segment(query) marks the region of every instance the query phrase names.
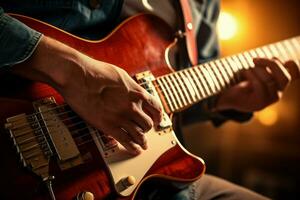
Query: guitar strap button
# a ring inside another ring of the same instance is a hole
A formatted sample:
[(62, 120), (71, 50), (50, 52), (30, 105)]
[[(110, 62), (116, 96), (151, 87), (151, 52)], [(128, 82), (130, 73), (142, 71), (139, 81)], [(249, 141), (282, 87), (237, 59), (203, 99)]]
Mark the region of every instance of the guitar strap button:
[(81, 192), (76, 196), (76, 200), (94, 200), (94, 196), (93, 193), (92, 193), (88, 191), (83, 191), (85, 192)]

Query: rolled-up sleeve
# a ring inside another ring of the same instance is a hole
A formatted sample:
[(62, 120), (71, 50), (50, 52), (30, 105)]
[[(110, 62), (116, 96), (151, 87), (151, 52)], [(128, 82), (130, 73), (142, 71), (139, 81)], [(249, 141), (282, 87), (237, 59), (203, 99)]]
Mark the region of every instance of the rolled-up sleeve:
[(0, 69), (10, 67), (16, 64), (20, 63), (24, 61), (31, 56), (40, 40), (42, 34), (30, 28), (24, 24), (10, 16), (4, 13), (4, 11), (0, 6)]

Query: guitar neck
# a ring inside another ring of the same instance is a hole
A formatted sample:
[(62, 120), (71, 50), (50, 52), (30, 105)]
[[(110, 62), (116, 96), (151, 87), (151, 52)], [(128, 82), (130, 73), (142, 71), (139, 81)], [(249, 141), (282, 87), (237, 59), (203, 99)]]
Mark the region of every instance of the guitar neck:
[(276, 57), (283, 61), (291, 60), (300, 61), (300, 36), (267, 45), (237, 54), (212, 61), (196, 66), (172, 73), (159, 77), (155, 81), (162, 98), (164, 99), (166, 110), (171, 113), (182, 110), (202, 100), (215, 95), (221, 92), (227, 88), (239, 82), (238, 75), (240, 71), (254, 67), (253, 58), (258, 57), (271, 58)]

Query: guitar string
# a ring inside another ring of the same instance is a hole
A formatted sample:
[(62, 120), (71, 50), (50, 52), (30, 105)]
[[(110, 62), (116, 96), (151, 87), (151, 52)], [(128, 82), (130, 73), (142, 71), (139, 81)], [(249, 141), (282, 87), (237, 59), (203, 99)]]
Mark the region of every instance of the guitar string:
[[(170, 97), (170, 99), (172, 99), (172, 102), (167, 102), (170, 103), (168, 104), (173, 103), (173, 99), (177, 100), (178, 101), (176, 97), (174, 97), (175, 91), (181, 98), (180, 97), (181, 101), (183, 98), (185, 99), (182, 95), (178, 94), (178, 91), (176, 91), (170, 90), (172, 91), (171, 93), (161, 88), (161, 84), (154, 84), (155, 88), (159, 90), (157, 91), (160, 92), (164, 94), (166, 97), (166, 95)], [(63, 105), (59, 105), (45, 111), (36, 112), (26, 116), (29, 118), (33, 116), (37, 116), (37, 114), (45, 114), (45, 113), (59, 109), (60, 107), (64, 107), (69, 106), (66, 104), (61, 104)], [(203, 90), (207, 92), (205, 93), (209, 95), (200, 97), (205, 98), (208, 96), (213, 94), (211, 92), (212, 90), (210, 86), (210, 91), (207, 91), (208, 90), (204, 89), (203, 84), (198, 87), (202, 87)], [(210, 64), (211, 68), (215, 67), (215, 69), (217, 65), (215, 61), (207, 63)], [(166, 76), (170, 76), (174, 74), (172, 73), (170, 73), (170, 74), (159, 77), (156, 79), (161, 79), (165, 77)], [(191, 76), (192, 79), (195, 83), (196, 77), (199, 81), (199, 76)], [(202, 64), (194, 67), (197, 67), (202, 71)], [(62, 112), (64, 113), (57, 114), (57, 116), (68, 113), (66, 112)], [(148, 83), (140, 83), (140, 85), (144, 85)], [(44, 120), (35, 120), (37, 122), (42, 121)], [(228, 68), (224, 65), (222, 66), (226, 69)], [(201, 76), (206, 76), (202, 72)], [(228, 60), (228, 58), (224, 58), (222, 59)], [(168, 81), (166, 82), (170, 84), (170, 81), (165, 80)], [(175, 78), (178, 82), (178, 80), (175, 75)], [(190, 70), (191, 69), (186, 69), (186, 71)], [(217, 69), (220, 73), (219, 69)], [(245, 68), (244, 64), (243, 67)], [(200, 93), (199, 90), (198, 92)], [(71, 112), (73, 111), (68, 111)], [(172, 80), (171, 82), (173, 82)], [(179, 85), (181, 85), (180, 83)], [(208, 83), (207, 85), (209, 85)], [(172, 98), (171, 97), (172, 94)], [(193, 103), (192, 101), (191, 103)], [(186, 106), (185, 104), (184, 106)], [(212, 65), (214, 66), (211, 66)]]
[[(77, 139), (83, 138), (87, 136), (91, 136), (91, 133), (97, 133), (102, 132), (92, 127), (88, 126), (87, 126), (83, 128), (82, 129), (82, 130), (90, 128), (94, 130), (88, 130), (88, 132), (82, 135), (73, 138), (76, 140)], [(38, 143), (30, 146), (26, 146), (26, 149), (30, 149), (36, 147), (42, 147), (40, 146), (47, 145), (48, 147), (49, 142), (44, 140), (43, 142), (36, 142)], [(77, 146), (81, 146), (88, 143), (92, 142), (95, 140), (92, 138), (87, 140), (86, 140), (80, 143), (76, 144)], [(94, 136), (98, 139), (101, 139), (103, 137), (110, 137), (110, 136), (102, 133), (102, 135), (96, 135)], [(57, 155), (57, 152), (50, 147), (51, 148), (47, 151), (43, 151), (46, 153), (50, 153), (49, 151), (50, 149), (52, 153), (53, 151), (52, 155)], [(39, 137), (33, 136), (35, 137), (31, 137), (31, 139), (37, 139)], [(27, 138), (26, 141), (27, 142), (29, 140), (29, 138)], [(118, 141), (113, 138), (111, 137), (113, 140)], [(73, 132), (75, 131), (71, 131), (69, 132)], [(102, 143), (106, 143), (104, 142), (102, 141)], [(21, 150), (20, 146), (19, 149)], [(126, 134), (125, 131), (124, 133)], [(84, 122), (83, 120), (82, 122)], [(22, 142), (24, 142), (23, 140)]]
[[(31, 113), (33, 114), (26, 115), (26, 117), (36, 122), (45, 121), (42, 119), (35, 120), (35, 117), (39, 115), (37, 114), (45, 114), (52, 111), (58, 111), (58, 109), (65, 107), (69, 107), (69, 105), (67, 104), (63, 104), (55, 106), (52, 108), (45, 110), (47, 111), (42, 111)], [(155, 85), (155, 90), (156, 88), (158, 92), (162, 92), (164, 94), (168, 95), (171, 93), (168, 93), (164, 90), (162, 89), (160, 84)], [(68, 111), (64, 112), (62, 112), (55, 115), (58, 116), (72, 112), (75, 112), (71, 110)], [(26, 123), (22, 123), (17, 125), (19, 125), (20, 126), (28, 124)], [(18, 119), (13, 122), (16, 122), (24, 119)], [(145, 85), (148, 83), (142, 83), (139, 85)]]
[[(178, 101), (179, 100), (175, 97), (174, 96), (175, 92), (181, 97), (180, 99), (181, 101), (184, 97), (181, 96), (183, 95), (178, 94), (178, 91), (175, 91), (171, 89), (172, 92), (171, 93), (161, 88), (161, 84), (154, 84), (155, 88), (159, 90), (157, 91), (160, 92), (164, 94), (166, 97), (166, 95), (170, 97), (170, 99), (172, 99), (172, 102), (168, 102), (170, 105), (170, 103), (174, 103), (174, 99)], [(38, 114), (43, 114), (49, 112), (53, 110), (56, 110), (61, 107), (68, 106), (67, 104), (61, 104), (63, 105), (59, 105), (45, 111), (36, 112), (30, 115), (27, 115), (28, 119), (29, 118)], [(210, 68), (216, 68), (217, 65), (215, 61), (211, 62), (209, 62), (208, 65), (210, 64)], [(203, 84), (198, 87), (202, 87), (203, 90), (206, 91), (206, 94), (211, 95), (213, 94), (211, 92), (204, 89)], [(195, 83), (196, 77), (199, 82), (199, 77), (197, 76), (191, 76), (192, 79)], [(166, 75), (156, 78), (159, 79), (164, 78), (164, 76), (171, 76), (173, 73)], [(202, 66), (203, 65), (199, 65), (194, 67), (198, 67), (201, 71)], [(140, 83), (140, 85), (143, 85), (148, 83)], [(226, 69), (228, 68), (224, 65), (222, 66)], [(170, 81), (165, 81), (169, 84), (170, 84)], [(201, 95), (202, 98), (205, 98), (205, 96)], [(222, 59), (228, 60), (228, 58), (224, 58)], [(191, 69), (186, 69), (186, 72), (189, 72), (187, 71)], [(219, 73), (220, 72), (222, 74), (219, 69), (217, 69)], [(66, 112), (64, 113), (60, 113), (62, 114), (66, 114)], [(270, 54), (274, 54), (272, 51), (269, 51), (273, 53)], [(43, 120), (39, 120), (37, 122), (41, 121)], [(263, 47), (259, 48), (262, 49), (263, 49)], [(252, 58), (254, 57), (256, 56), (252, 56)], [(179, 80), (175, 77), (177, 80), (177, 81)], [(245, 68), (244, 64), (243, 67)], [(171, 83), (172, 81), (173, 82), (171, 78)], [(198, 91), (199, 93), (201, 92), (199, 91)], [(182, 105), (185, 106), (187, 105)], [(60, 115), (59, 113), (58, 116)], [(210, 90), (212, 90), (211, 88)], [(171, 97), (172, 94), (172, 98)], [(191, 103), (193, 103), (192, 101)], [(212, 65), (214, 66), (211, 66)], [(203, 76), (203, 73), (202, 74)]]
[[(34, 131), (37, 132), (41, 132), (41, 134), (40, 135), (36, 135), (32, 137), (26, 139), (22, 141), (22, 144), (29, 142), (34, 139), (36, 139), (40, 137), (43, 137), (43, 141), (42, 142), (38, 142), (39, 145), (46, 145), (50, 142), (48, 141), (47, 140), (46, 135), (42, 132), (42, 128), (48, 128), (50, 127), (46, 125), (46, 126), (40, 124), (36, 122), (33, 123), (39, 125), (39, 128), (34, 128)], [(71, 124), (70, 126), (65, 124), (68, 128), (74, 127), (80, 124), (85, 123), (75, 112), (71, 110), (66, 112), (64, 112), (56, 115), (60, 115), (65, 114), (70, 112), (74, 113), (74, 116), (64, 119), (60, 120), (63, 121), (69, 120), (72, 118), (77, 118), (81, 120), (81, 121)], [(82, 128), (81, 128), (73, 130), (68, 130), (71, 132), (73, 136), (75, 135), (74, 133), (78, 134), (79, 132), (85, 129), (89, 129), (89, 127), (84, 127)], [(91, 134), (91, 131), (87, 132), (87, 133), (73, 138), (76, 139), (81, 138), (87, 136)], [(25, 148), (30, 148), (36, 145), (36, 144), (28, 147)], [(87, 143), (89, 141), (87, 141), (83, 143)], [(66, 105), (65, 105), (63, 106), (68, 106)], [(31, 125), (33, 125), (32, 122)], [(92, 139), (91, 141), (93, 141)]]
[[(98, 132), (98, 130), (92, 130), (94, 131), (90, 131), (85, 134), (81, 135), (77, 137), (74, 138), (77, 139), (82, 138), (86, 136), (90, 136), (91, 133)], [(77, 144), (77, 146), (80, 146), (94, 141), (94, 139), (88, 139), (90, 140), (86, 140), (81, 143)], [(45, 142), (38, 142), (39, 145), (44, 145), (48, 144), (47, 141), (43, 141)], [(81, 130), (88, 129), (88, 127), (83, 127), (85, 128), (81, 128)], [(35, 147), (36, 145), (36, 144), (29, 147), (25, 147), (28, 148)], [(69, 131), (73, 133), (76, 131), (78, 133), (79, 131), (77, 130), (73, 130), (75, 131)], [(98, 139), (101, 138), (101, 134), (100, 136), (96, 136)], [(56, 151), (51, 150), (53, 151), (52, 152), (55, 152), (52, 154), (56, 155), (55, 154)], [(81, 122), (84, 123), (84, 121)], [(35, 138), (37, 138), (36, 136)]]
[[(30, 125), (34, 126), (39, 124), (39, 122), (42, 122), (47, 121), (45, 122), (52, 121), (47, 119), (43, 119), (35, 118), (39, 115), (37, 114), (45, 114), (52, 111), (55, 111), (60, 113), (55, 113), (58, 118), (59, 116), (74, 112), (76, 114), (73, 110), (69, 110), (62, 112), (59, 112), (60, 111), (58, 109), (65, 107), (69, 107), (69, 105), (67, 104), (60, 104), (62, 105), (55, 106), (52, 108), (48, 109), (45, 111), (36, 112), (32, 114), (26, 116), (30, 121)], [(170, 95), (171, 94), (165, 90), (162, 89), (160, 84), (158, 84), (154, 86), (156, 88), (158, 92), (163, 92), (163, 94), (168, 95)], [(23, 122), (25, 123), (18, 124), (19, 127), (27, 125), (29, 123)], [(73, 116), (69, 116), (69, 118), (66, 118), (61, 121), (64, 121), (72, 119)], [(22, 119), (18, 119), (13, 122), (15, 122), (19, 120), (24, 120)], [(143, 83), (139, 85), (143, 85), (148, 83)], [(174, 92), (170, 93), (173, 94), (174, 94)], [(195, 80), (194, 78), (191, 79)]]
[[(47, 113), (51, 111), (54, 111), (60, 108), (70, 106), (67, 104), (60, 104), (62, 105), (55, 106), (52, 108), (48, 109), (45, 111), (41, 111), (33, 113), (29, 115), (26, 116), (29, 118), (34, 117), (38, 115), (39, 114), (43, 114)], [(158, 92), (162, 92), (163, 94), (168, 95), (168, 96), (172, 94), (172, 96), (175, 92), (170, 93), (165, 90), (162, 89), (160, 84), (154, 84), (154, 86), (157, 90), (158, 88)], [(156, 79), (164, 78), (164, 76), (170, 76), (174, 74), (172, 73), (170, 73), (170, 74), (159, 77)], [(197, 76), (191, 76), (194, 82), (197, 79), (195, 78), (199, 79), (199, 77)], [(194, 66), (197, 67), (201, 70), (202, 65), (197, 65), (199, 66)], [(146, 83), (140, 83), (141, 86), (144, 85), (148, 84)], [(60, 114), (66, 114), (66, 112), (62, 113)], [(202, 84), (201, 87), (203, 87), (204, 86)], [(206, 92), (209, 93), (211, 92)], [(58, 116), (60, 115), (59, 113)], [(38, 120), (41, 121), (43, 120)], [(173, 82), (172, 80), (171, 82)], [(203, 89), (205, 88), (201, 88)], [(20, 120), (22, 120), (21, 118)], [(224, 67), (225, 69), (225, 66)]]
[[(45, 135), (42, 131), (42, 128), (48, 128), (51, 126), (47, 125), (49, 126), (42, 125), (35, 120), (34, 119), (33, 124), (31, 121), (31, 126), (39, 125), (39, 127), (38, 128), (34, 128), (34, 131), (37, 132), (37, 131), (42, 132), (40, 135), (35, 135), (35, 136), (30, 138), (26, 138), (26, 139), (22, 141), (24, 143), (36, 138), (43, 137), (44, 139)], [(67, 118), (66, 118), (60, 121), (64, 121), (76, 118), (80, 119), (79, 116), (76, 115), (76, 113), (74, 113), (75, 112), (72, 110), (57, 114), (56, 116), (72, 112), (74, 115), (74, 116)], [(68, 125), (66, 124), (64, 125), (68, 127), (69, 128), (74, 127), (80, 124), (85, 123), (85, 122), (81, 120), (81, 121)], [(77, 133), (79, 132), (78, 128), (76, 131), (76, 129), (74, 130), (70, 130), (70, 131), (74, 136), (75, 131)], [(53, 108), (49, 110), (46, 111), (48, 112), (52, 110), (54, 110), (57, 108)], [(47, 141), (45, 141), (39, 144), (43, 144), (42, 145), (47, 143)], [(61, 105), (60, 107), (68, 106), (66, 103), (65, 105)], [(83, 137), (86, 135), (82, 135), (79, 137)], [(23, 135), (24, 135), (24, 133), (20, 133)], [(38, 120), (39, 121), (44, 121), (42, 120)], [(43, 120), (45, 121), (47, 121), (47, 120)], [(28, 123), (24, 124), (25, 125)], [(44, 112), (46, 112), (45, 110)], [(89, 134), (88, 132), (87, 134)]]
[[(242, 54), (243, 57), (244, 55), (244, 54), (254, 50), (258, 56), (258, 50), (262, 50), (265, 56), (267, 55), (267, 52), (264, 52), (264, 49), (262, 48), (267, 47), (269, 50), (268, 54), (269, 52), (271, 55), (275, 55), (279, 53), (279, 51), (285, 51), (289, 56), (289, 57), (294, 59), (295, 57), (295, 55), (287, 50), (285, 49), (279, 48), (277, 44), (281, 43), (285, 46), (287, 46), (288, 45), (284, 42), (289, 43), (290, 47), (290, 48), (298, 50), (296, 49), (298, 49), (292, 41), (294, 39), (300, 44), (297, 37), (295, 37), (288, 40), (284, 40), (280, 42), (275, 43), (263, 46), (262, 47), (250, 50), (240, 54)], [(63, 106), (69, 106), (66, 104), (62, 104), (47, 110), (48, 111), (43, 111), (32, 113), (34, 114), (27, 115), (27, 117), (30, 117), (32, 115), (36, 116), (35, 115), (48, 112), (52, 110), (55, 110)], [(217, 61), (212, 61), (206, 64), (211, 64), (215, 65), (212, 67), (218, 68), (216, 62)], [(276, 48), (277, 47), (276, 53), (269, 47), (273, 44)], [(170, 96), (170, 94), (166, 91), (161, 88), (160, 92), (162, 92), (167, 95)], [(172, 73), (159, 77), (156, 79), (162, 78), (165, 76), (170, 76), (175, 73)], [(233, 56), (229, 56), (231, 57), (227, 57), (219, 59), (217, 60), (221, 60), (223, 59), (227, 60)], [(197, 67), (201, 70), (202, 66), (206, 63), (200, 65), (194, 66)], [(193, 78), (196, 76), (191, 76), (193, 80), (197, 80)], [(139, 85), (143, 85), (148, 83), (142, 83)], [(256, 56), (252, 56), (251, 54), (251, 58), (253, 58)], [(224, 68), (227, 69), (227, 67), (223, 65)], [(158, 88), (155, 84), (155, 88), (158, 89)], [(172, 92), (172, 96), (174, 94), (173, 90)], [(199, 78), (197, 75), (196, 77), (199, 79)], [(202, 89), (204, 89), (202, 84)], [(222, 74), (219, 70), (219, 68), (218, 71)], [(160, 84), (157, 85), (160, 87)], [(186, 69), (184, 70), (188, 70), (190, 69)]]
[[(52, 153), (51, 154), (51, 156), (53, 156), (58, 155), (57, 151), (52, 149), (52, 147), (49, 148), (51, 149), (45, 150), (40, 146), (42, 146), (48, 144), (46, 140), (45, 142), (38, 142), (38, 143), (28, 147), (25, 148), (28, 149), (30, 149), (36, 147), (40, 147), (43, 151), (43, 153), (48, 154)], [(80, 136), (76, 138), (77, 140), (84, 137), (89, 136), (93, 138), (84, 141), (80, 143), (79, 143), (75, 145), (79, 147), (86, 144), (87, 144), (91, 142), (94, 142), (93, 136), (90, 135), (93, 133), (99, 133), (99, 131), (94, 129), (92, 130), (91, 130), (86, 134)], [(102, 134), (104, 135), (97, 135), (98, 134), (94, 135), (97, 139), (101, 139), (104, 136), (104, 137), (109, 135)], [(111, 137), (112, 139), (116, 141), (116, 140)], [(19, 148), (20, 150), (22, 149), (20, 148)], [(25, 158), (27, 157), (25, 156), (24, 156)], [(34, 155), (33, 158), (35, 157)], [(86, 128), (88, 128), (87, 126)], [(102, 143), (104, 143), (103, 141)], [(29, 150), (25, 150), (27, 151)]]
[[(80, 146), (86, 143), (94, 141), (92, 140), (88, 141), (90, 140), (88, 140), (80, 144), (77, 145)], [(94, 132), (95, 131), (90, 131), (90, 133)], [(85, 137), (83, 136), (85, 135), (81, 136), (79, 137)], [(90, 135), (89, 133), (88, 135)]]
[[(79, 122), (78, 121), (76, 125), (76, 123), (74, 124), (70, 124), (72, 125), (68, 127), (70, 128), (71, 126), (73, 127), (79, 124), (84, 123), (85, 123), (84, 121), (80, 121)], [(70, 119), (75, 117), (76, 118), (80, 118), (77, 116), (72, 116), (74, 117), (67, 118), (61, 121), (67, 120), (71, 120)], [(76, 129), (70, 132), (74, 133), (75, 131), (78, 133), (80, 129), (78, 131), (78, 129), (76, 130)], [(59, 105), (61, 106), (57, 106), (56, 108), (51, 109), (53, 110), (58, 108), (57, 107), (58, 107), (63, 106), (68, 106), (66, 105)], [(84, 130), (85, 129), (89, 127), (84, 127), (86, 128), (80, 128)], [(42, 135), (38, 135), (35, 137), (39, 137), (43, 135), (41, 134)], [(86, 135), (82, 135), (79, 137), (83, 137), (87, 135), (87, 134)], [(26, 141), (30, 139), (31, 138), (27, 138)], [(145, 84), (147, 83), (143, 83), (140, 85)], [(72, 111), (67, 111), (70, 112), (74, 112)], [(49, 112), (49, 110), (46, 111)], [(65, 113), (60, 113), (63, 114)], [(199, 67), (198, 65), (197, 67)], [(44, 112), (46, 112), (45, 110)]]

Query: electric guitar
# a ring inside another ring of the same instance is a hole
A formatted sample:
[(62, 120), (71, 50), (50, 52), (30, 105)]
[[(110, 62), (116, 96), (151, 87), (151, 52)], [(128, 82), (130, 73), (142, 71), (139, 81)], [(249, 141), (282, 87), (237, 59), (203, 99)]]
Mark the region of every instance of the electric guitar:
[(91, 57), (124, 68), (142, 86), (160, 101), (165, 111), (159, 128), (150, 130), (146, 135), (148, 143), (148, 149), (138, 156), (131, 156), (117, 141), (88, 125), (76, 115), (64, 101), (57, 91), (45, 84), (21, 79), (9, 74), (2, 75), (0, 82), (0, 124), (4, 126), (0, 131), (0, 147), (1, 169), (0, 194), (2, 199), (93, 199), (141, 199), (151, 182), (156, 187), (164, 187), (168, 189), (173, 185), (185, 185), (200, 178), (205, 172), (204, 160), (186, 151), (177, 139), (172, 127), (171, 115), (211, 96), (215, 95), (238, 82), (238, 73), (253, 66), (252, 57), (278, 57), (284, 60), (294, 59), (298, 60), (300, 56), (300, 37), (296, 37), (241, 53), (175, 72), (172, 67), (172, 53), (178, 40), (168, 26), (160, 18), (147, 14), (143, 14), (132, 17), (125, 21), (104, 39), (97, 41), (85, 40), (70, 34), (43, 22), (24, 16), (12, 14), (11, 15), (31, 27), (82, 52)]

